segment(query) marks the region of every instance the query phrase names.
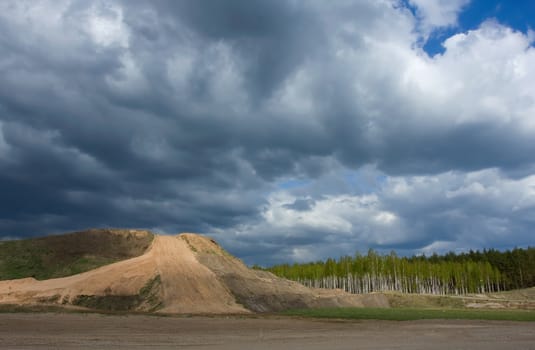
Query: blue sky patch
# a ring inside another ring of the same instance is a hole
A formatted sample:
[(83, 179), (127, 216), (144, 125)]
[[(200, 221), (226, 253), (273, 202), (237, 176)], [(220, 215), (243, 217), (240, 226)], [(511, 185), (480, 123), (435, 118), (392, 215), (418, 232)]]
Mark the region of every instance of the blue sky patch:
[[(445, 52), (442, 44), (446, 39), (456, 33), (463, 32), (478, 28), (485, 20), (494, 19), (504, 25), (525, 33), (529, 30), (535, 28), (535, 1), (504, 1), (472, 0), (462, 11), (459, 15), (458, 20), (458, 27), (440, 28), (433, 32), (423, 47), (426, 52), (431, 56)], [(409, 7), (414, 14), (414, 7)]]

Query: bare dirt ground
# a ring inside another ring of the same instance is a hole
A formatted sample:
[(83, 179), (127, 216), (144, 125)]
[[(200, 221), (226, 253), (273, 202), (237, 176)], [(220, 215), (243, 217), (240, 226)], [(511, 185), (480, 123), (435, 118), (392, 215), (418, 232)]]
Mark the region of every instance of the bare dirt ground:
[(466, 307), (471, 308), (475, 308), (516, 309), (535, 310), (535, 287), (529, 288), (496, 293), (482, 294), (472, 294), (458, 297), (463, 299)]
[(403, 322), (387, 321), (323, 321), (273, 317), (255, 318), (247, 317), (183, 318), (130, 315), (126, 316), (90, 314), (0, 314), (0, 348), (5, 349), (137, 349), (145, 348), (160, 349), (303, 349), (311, 350), (320, 349), (417, 349), (535, 349), (535, 324), (527, 322), (479, 321), (407, 321)]

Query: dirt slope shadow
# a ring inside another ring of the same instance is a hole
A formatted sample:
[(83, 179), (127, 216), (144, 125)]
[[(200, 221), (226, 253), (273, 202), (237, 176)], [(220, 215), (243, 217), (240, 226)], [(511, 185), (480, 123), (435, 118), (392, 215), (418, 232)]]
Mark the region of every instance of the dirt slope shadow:
[(340, 290), (310, 289), (296, 282), (280, 278), (268, 272), (250, 269), (239, 260), (228, 253), (213, 240), (197, 234), (181, 234), (180, 237), (187, 242), (199, 261), (210, 269), (234, 295), (237, 301), (248, 309), (257, 312), (268, 312), (296, 308), (325, 307), (342, 307), (346, 306), (361, 307), (366, 306), (385, 307), (389, 306), (387, 298), (383, 294), (369, 295), (353, 295)]

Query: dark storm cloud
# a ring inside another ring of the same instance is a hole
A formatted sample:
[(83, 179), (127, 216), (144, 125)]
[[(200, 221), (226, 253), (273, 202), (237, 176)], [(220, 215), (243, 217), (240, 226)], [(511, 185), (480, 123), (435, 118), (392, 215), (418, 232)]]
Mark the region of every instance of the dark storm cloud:
[(314, 201), (310, 199), (297, 199), (291, 204), (289, 204), (285, 205), (286, 208), (299, 211), (303, 211), (311, 209), (311, 208), (314, 203)]
[[(4, 2), (0, 17), (0, 233), (5, 236), (25, 236), (97, 226), (143, 227), (165, 232), (194, 231), (212, 233), (249, 262), (309, 258), (306, 252), (318, 244), (317, 255), (327, 255), (360, 244), (386, 247), (421, 248), (467, 229), (467, 220), (453, 216), (446, 221), (439, 214), (466, 203), (432, 199), (414, 204), (385, 195), (380, 184), (363, 192), (379, 193), (374, 205), (353, 218), (350, 211), (335, 198), (351, 190), (343, 181), (346, 172), (372, 164), (382, 176), (429, 175), (451, 171), (474, 171), (494, 167), (521, 180), (533, 172), (535, 145), (530, 128), (519, 126), (530, 107), (532, 89), (520, 85), (524, 80), (487, 82), (486, 96), (477, 84), (446, 100), (440, 95), (449, 85), (440, 78), (466, 74), (460, 69), (474, 62), (449, 65), (450, 55), (425, 61), (415, 46), (419, 39), (413, 14), (395, 2), (360, 1), (332, 4), (313, 1), (115, 1), (103, 2), (65, 1), (37, 4), (29, 2)], [(287, 201), (273, 200), (274, 194), (287, 190), (279, 184), (294, 178), (314, 183)], [(487, 105), (500, 106), (501, 87), (523, 91), (522, 104), (504, 92), (504, 105), (519, 107), (507, 116), (488, 110)], [(493, 217), (510, 220), (518, 238), (527, 226), (529, 209), (508, 216), (502, 207)], [(394, 216), (404, 225), (417, 227), (413, 235), (391, 240), (394, 228), (384, 229)], [(427, 91), (426, 73), (410, 76), (412, 66), (427, 65), (439, 73)], [(326, 231), (326, 226), (352, 222), (354, 231), (341, 237), (336, 228)], [(265, 215), (272, 209), (279, 207), (285, 226), (278, 226)], [(472, 216), (491, 211), (478, 201), (469, 205)], [(489, 74), (482, 72), (471, 80), (477, 82)], [(487, 109), (469, 109), (478, 103)], [(500, 35), (514, 35), (498, 28)], [(462, 114), (469, 122), (455, 120)], [(510, 117), (521, 122), (503, 122)]]
[[(184, 0), (182, 1), (168, 1), (156, 2), (156, 6), (160, 16), (169, 18), (170, 22), (178, 21), (198, 35), (200, 40), (217, 41), (221, 40), (231, 44), (245, 65), (245, 73), (248, 77), (247, 88), (254, 94), (259, 94), (258, 98), (263, 98), (272, 93), (273, 89), (307, 57), (318, 49), (317, 42), (324, 42), (322, 29), (315, 13), (309, 10), (306, 5), (288, 2), (270, 2), (262, 0), (241, 0), (229, 2), (199, 2)], [(179, 32), (182, 27), (173, 28)]]
[(533, 163), (533, 154), (535, 154), (535, 145), (530, 134), (526, 134), (518, 129), (518, 125), (496, 125), (480, 122), (461, 126), (451, 129), (445, 129), (432, 131), (403, 127), (393, 130), (388, 130), (388, 138), (391, 142), (386, 149), (381, 150), (377, 158), (380, 167), (391, 174), (416, 173), (429, 174), (441, 172), (453, 169), (469, 171), (495, 167), (500, 168), (509, 173), (521, 173), (525, 175), (530, 173), (521, 170), (527, 165)]

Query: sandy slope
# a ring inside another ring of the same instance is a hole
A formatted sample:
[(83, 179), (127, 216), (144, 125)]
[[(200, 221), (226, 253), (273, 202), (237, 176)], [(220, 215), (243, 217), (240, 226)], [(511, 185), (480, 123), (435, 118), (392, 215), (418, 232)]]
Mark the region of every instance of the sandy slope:
[(157, 274), (157, 268), (153, 256), (153, 249), (158, 245), (156, 237), (148, 253), (137, 257), (108, 265), (83, 273), (67, 277), (39, 281), (32, 278), (27, 278), (16, 280), (0, 281), (0, 303), (30, 303), (59, 295), (60, 302), (67, 302), (78, 295), (128, 295), (135, 294), (145, 285), (148, 276), (153, 276)]
[[(362, 296), (352, 295), (339, 291), (312, 290), (294, 282), (279, 278), (269, 273), (249, 269), (243, 263), (226, 252), (210, 238), (192, 234), (184, 234), (176, 236), (166, 236), (156, 235), (151, 246), (146, 253), (138, 257), (111, 264), (91, 271), (68, 277), (38, 281), (32, 278), (6, 281), (0, 281), (0, 303), (22, 304), (41, 303), (56, 303), (66, 305), (74, 304), (79, 296), (87, 296), (110, 297), (109, 301), (115, 296), (137, 296), (147, 283), (159, 275), (161, 282), (154, 291), (159, 312), (178, 313), (238, 313), (275, 311), (288, 308), (326, 306), (388, 306), (386, 299), (380, 296)], [(148, 310), (147, 302), (135, 306), (133, 310)]]
[(213, 240), (200, 235), (190, 234), (182, 234), (181, 237), (186, 240), (194, 252), (198, 260), (216, 274), (219, 280), (223, 282), (236, 298), (240, 304), (253, 311), (262, 312), (277, 311), (292, 308), (325, 307), (389, 307), (388, 299), (382, 294), (357, 295), (347, 293), (341, 290), (311, 289), (296, 282), (280, 278), (268, 272), (250, 269), (239, 260), (226, 252)]
[(188, 313), (227, 313), (248, 312), (244, 308), (236, 304), (233, 297), (225, 287), (218, 281), (210, 270), (198, 262), (192, 252), (184, 241), (177, 236), (155, 236), (152, 245), (144, 255), (105, 266), (91, 271), (68, 277), (40, 281), (30, 278), (0, 282), (0, 303), (32, 303), (49, 300), (59, 295), (58, 302), (63, 303), (71, 303), (78, 295), (136, 295), (151, 278), (160, 275), (162, 285), (161, 296), (163, 307), (161, 311), (165, 312)]
[(158, 236), (152, 251), (162, 280), (163, 292), (162, 296), (164, 307), (161, 312), (184, 313), (236, 313), (248, 311), (236, 303), (234, 298), (228, 289), (216, 278), (215, 274), (206, 267), (198, 262), (195, 256), (184, 240), (179, 236)]

